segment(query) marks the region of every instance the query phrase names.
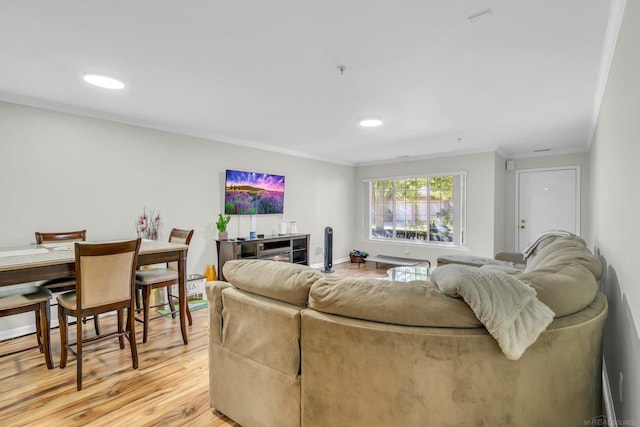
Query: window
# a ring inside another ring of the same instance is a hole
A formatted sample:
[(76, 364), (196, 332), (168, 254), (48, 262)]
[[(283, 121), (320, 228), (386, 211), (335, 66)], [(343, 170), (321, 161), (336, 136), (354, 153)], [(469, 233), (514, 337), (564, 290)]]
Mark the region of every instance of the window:
[(368, 208), (369, 239), (387, 241), (411, 241), (446, 245), (463, 246), (465, 237), (465, 173), (457, 173), (452, 175), (411, 177), (365, 180), (365, 193), (368, 199)]

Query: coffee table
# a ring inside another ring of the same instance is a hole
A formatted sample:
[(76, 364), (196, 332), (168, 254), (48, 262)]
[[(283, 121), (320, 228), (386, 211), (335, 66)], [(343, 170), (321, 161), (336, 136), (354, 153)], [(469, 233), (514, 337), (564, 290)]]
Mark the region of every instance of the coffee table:
[(430, 276), (433, 270), (431, 267), (424, 265), (420, 265), (416, 266), (406, 266), (394, 267), (387, 270), (388, 280), (406, 282), (418, 280), (421, 281), (430, 281)]

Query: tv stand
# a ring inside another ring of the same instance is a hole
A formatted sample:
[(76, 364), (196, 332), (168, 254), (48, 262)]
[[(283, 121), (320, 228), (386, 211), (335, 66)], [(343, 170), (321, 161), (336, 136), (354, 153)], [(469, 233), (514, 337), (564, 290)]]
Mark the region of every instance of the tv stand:
[(310, 234), (289, 234), (288, 235), (268, 236), (261, 238), (244, 239), (216, 240), (216, 245), (218, 261), (218, 280), (226, 280), (222, 271), (225, 263), (230, 260), (249, 259), (260, 259), (294, 263), (296, 264), (309, 265)]

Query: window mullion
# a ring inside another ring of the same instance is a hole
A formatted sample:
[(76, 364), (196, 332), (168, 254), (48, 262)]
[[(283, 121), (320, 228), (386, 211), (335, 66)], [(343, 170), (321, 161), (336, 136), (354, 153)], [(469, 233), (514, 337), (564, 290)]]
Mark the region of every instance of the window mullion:
[(426, 199), (427, 209), (426, 213), (427, 213), (426, 217), (427, 221), (426, 228), (427, 228), (426, 235), (426, 241), (431, 241), (431, 179), (428, 179), (427, 184), (427, 192)]

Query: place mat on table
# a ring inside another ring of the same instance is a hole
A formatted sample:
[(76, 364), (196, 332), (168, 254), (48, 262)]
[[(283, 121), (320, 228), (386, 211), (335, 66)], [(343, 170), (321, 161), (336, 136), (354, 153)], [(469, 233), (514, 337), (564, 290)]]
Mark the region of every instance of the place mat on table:
[(34, 255), (48, 253), (48, 249), (44, 248), (32, 248), (34, 249), (28, 248), (30, 249), (21, 249), (5, 251), (0, 251), (0, 257), (21, 256), (30, 255)]

